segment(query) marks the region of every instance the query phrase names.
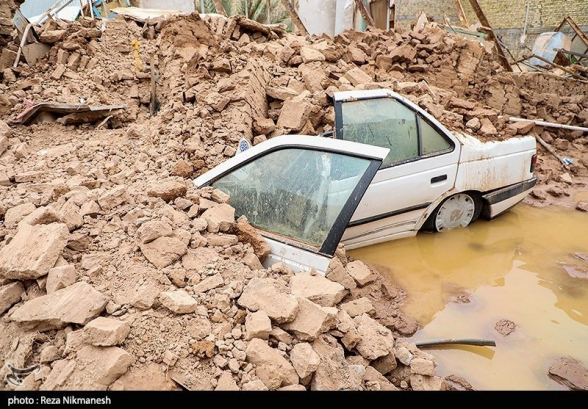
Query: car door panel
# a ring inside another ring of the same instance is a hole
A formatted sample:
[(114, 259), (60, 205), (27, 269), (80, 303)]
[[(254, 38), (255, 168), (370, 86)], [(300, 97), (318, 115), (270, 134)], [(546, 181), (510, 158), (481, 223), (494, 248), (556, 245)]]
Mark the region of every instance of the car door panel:
[(334, 254), (346, 227), (387, 153), (388, 149), (339, 140), (297, 135), (289, 135), (273, 138), (241, 153), (193, 181), (197, 187), (213, 186), (228, 193), (237, 218), (243, 215), (270, 243), (272, 250), (264, 265), (278, 261), (282, 261), (295, 271), (313, 268), (324, 274), (324, 269)]

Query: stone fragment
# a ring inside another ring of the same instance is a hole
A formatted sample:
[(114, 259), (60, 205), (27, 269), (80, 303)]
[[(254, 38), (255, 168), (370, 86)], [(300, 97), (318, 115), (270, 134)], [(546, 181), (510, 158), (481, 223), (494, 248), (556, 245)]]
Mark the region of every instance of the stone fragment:
[(1, 286), (0, 287), (0, 315), (9, 310), (11, 306), (19, 302), (24, 291), (24, 287), (22, 283), (17, 281)]
[(306, 378), (314, 373), (318, 368), (321, 362), (319, 355), (315, 352), (310, 344), (306, 342), (302, 342), (295, 345), (290, 352), (290, 359), (299, 377), (302, 379)]
[(62, 328), (69, 324), (84, 325), (97, 316), (103, 311), (109, 299), (104, 295), (96, 290), (89, 284), (85, 282), (79, 282), (70, 286), (47, 295), (35, 298), (24, 303), (24, 305), (12, 313), (10, 317), (11, 320), (22, 324), (28, 328), (33, 328), (39, 331), (44, 331)]
[(340, 284), (329, 280), (321, 275), (312, 275), (305, 272), (301, 272), (292, 276), (290, 280), (290, 286), (292, 295), (299, 297), (303, 297), (315, 303), (324, 307), (332, 307), (338, 304), (344, 298), (347, 293), (346, 289)]
[(77, 278), (76, 273), (75, 267), (72, 265), (56, 266), (49, 270), (47, 277), (46, 288), (47, 294), (49, 294), (71, 285), (75, 283)]
[(369, 75), (364, 71), (360, 68), (356, 67), (346, 72), (344, 76), (352, 85), (356, 86), (362, 84), (368, 83), (373, 81), (370, 75)]
[(186, 244), (180, 240), (174, 237), (160, 237), (151, 242), (142, 244), (141, 243), (140, 248), (145, 258), (158, 268), (164, 268), (178, 261), (188, 251)]
[(325, 56), (319, 51), (313, 48), (305, 46), (303, 46), (300, 50), (300, 55), (304, 63), (308, 63), (316, 61), (325, 61)]
[(196, 294), (201, 293), (205, 293), (213, 289), (224, 285), (224, 281), (221, 274), (215, 274), (205, 279), (193, 287), (193, 289)]
[(85, 335), (83, 330), (78, 330), (70, 332), (66, 335), (66, 337), (64, 352), (64, 357), (72, 353), (75, 353), (85, 346)]
[(353, 319), (361, 339), (356, 346), (357, 351), (365, 358), (369, 360), (374, 360), (380, 357), (385, 356), (393, 352), (394, 344), (394, 338), (390, 330), (366, 314), (364, 314)]
[(245, 321), (245, 339), (250, 340), (254, 338), (268, 339), (272, 329), (271, 321), (268, 315), (263, 311), (256, 311), (247, 315)]
[(491, 119), (485, 118), (480, 119), (481, 126), (479, 130), (480, 134), (487, 137), (494, 136), (498, 133), (495, 127), (490, 120)]
[(553, 377), (568, 387), (572, 390), (581, 391), (588, 391), (588, 369), (580, 364), (581, 363), (574, 359), (567, 357), (563, 357), (556, 360), (549, 368), (549, 375)]
[(245, 287), (241, 295), (237, 301), (238, 304), (252, 311), (263, 311), (273, 320), (279, 323), (285, 323), (293, 320), (298, 312), (298, 302), (295, 297), (289, 294), (287, 288), (281, 283), (276, 280), (272, 279), (252, 278)]
[(277, 127), (290, 129), (293, 131), (299, 131), (303, 128), (310, 116), (311, 105), (305, 100), (288, 99), (290, 100), (285, 101), (280, 111), (277, 123)]
[(256, 373), (269, 390), (276, 390), (283, 386), (293, 385), (298, 384), (299, 378), (295, 369), (279, 352), (268, 345), (267, 342), (258, 338), (254, 338), (248, 344), (246, 350), (246, 361), (256, 365)]
[(347, 272), (344, 265), (338, 257), (333, 257), (330, 262), (326, 272), (325, 277), (334, 282), (341, 284), (345, 289), (350, 290), (356, 289), (357, 285), (354, 279)]
[(33, 226), (26, 224), (21, 225), (16, 234), (10, 243), (0, 250), (0, 275), (9, 278), (22, 280), (27, 279), (36, 279), (47, 274), (50, 269), (54, 266), (58, 258), (66, 245), (69, 234), (69, 230), (65, 224), (59, 223), (54, 223), (45, 225), (35, 225)]
[(180, 160), (180, 161), (176, 163), (172, 169), (171, 174), (176, 176), (185, 177), (185, 178), (189, 177), (193, 174), (194, 170), (193, 166), (189, 163), (184, 160)]
[(37, 207), (32, 203), (28, 202), (17, 206), (12, 207), (6, 210), (4, 218), (4, 223), (5, 227), (9, 228), (13, 228), (17, 226), (19, 222), (23, 220), (27, 216), (31, 214)]
[(149, 186), (147, 190), (147, 195), (154, 197), (158, 197), (162, 199), (167, 202), (172, 201), (179, 197), (185, 196), (187, 191), (187, 187), (185, 183), (178, 181), (174, 179), (169, 179), (165, 180), (160, 180), (152, 182)]
[(89, 322), (84, 328), (85, 340), (86, 343), (96, 346), (111, 346), (120, 345), (130, 333), (131, 327), (129, 322), (111, 318), (99, 317)]
[(376, 277), (371, 271), (364, 263), (359, 260), (357, 260), (347, 264), (346, 269), (347, 273), (355, 280), (358, 286), (362, 287), (374, 281)]
[(126, 372), (134, 360), (130, 354), (122, 349), (117, 347), (99, 347), (88, 345), (78, 351), (76, 359), (71, 361), (63, 360), (57, 361), (54, 365), (53, 369), (39, 390), (92, 391), (105, 391), (115, 381)]
[(98, 198), (98, 203), (101, 209), (108, 211), (124, 203), (128, 200), (128, 194), (126, 186), (118, 186), (108, 191)]
[(362, 297), (345, 303), (340, 304), (339, 307), (347, 312), (351, 318), (364, 314), (372, 315), (375, 313), (375, 309), (370, 300), (366, 297)]
[(251, 244), (255, 254), (261, 263), (263, 263), (271, 251), (271, 248), (268, 243), (259, 232), (259, 231), (252, 226), (244, 216), (242, 216), (237, 219), (236, 226), (237, 231), (236, 233), (239, 241)]
[(177, 314), (185, 314), (195, 312), (198, 305), (198, 302), (186, 292), (182, 290), (173, 291), (163, 292), (159, 295), (162, 305)]
[(224, 371), (219, 378), (217, 385), (214, 390), (217, 391), (239, 391), (240, 389), (237, 384), (230, 372)]
[(317, 353), (320, 359), (321, 363), (314, 373), (310, 386), (311, 391), (337, 391), (360, 390), (363, 376), (352, 370), (345, 358), (344, 350), (334, 337), (324, 334), (311, 343), (313, 350)]
[(232, 227), (235, 220), (235, 210), (231, 205), (224, 203), (214, 205), (214, 206), (208, 209), (202, 214), (202, 218), (208, 223), (208, 231), (211, 233), (226, 232)]
[(366, 385), (366, 389), (369, 391), (396, 391), (401, 390), (398, 388), (384, 376), (374, 368), (368, 365), (365, 369), (365, 373), (363, 379)]
[(31, 225), (57, 223), (61, 222), (60, 217), (54, 209), (50, 207), (39, 207), (23, 219), (19, 224), (24, 223)]
[(410, 384), (413, 391), (445, 391), (446, 387), (445, 383), (441, 377), (435, 376), (426, 376), (418, 374), (412, 374), (410, 377)]
[(315, 339), (321, 334), (330, 330), (336, 325), (336, 321), (337, 309), (332, 307), (322, 307), (302, 297), (297, 298), (299, 309), (293, 321), (282, 324), (282, 328), (292, 333), (299, 339), (303, 341), (311, 341)]
[(167, 223), (162, 221), (149, 221), (142, 224), (137, 230), (136, 235), (136, 239), (139, 244), (146, 244), (152, 242), (160, 237), (167, 236), (171, 236), (173, 231), (171, 226)]
[(61, 355), (58, 348), (57, 347), (53, 345), (49, 345), (42, 350), (40, 354), (40, 362), (43, 363), (49, 363), (57, 360), (61, 358)]
[(525, 135), (529, 133), (534, 127), (535, 123), (531, 121), (518, 121), (509, 125), (509, 127), (511, 127), (515, 130), (517, 135)]

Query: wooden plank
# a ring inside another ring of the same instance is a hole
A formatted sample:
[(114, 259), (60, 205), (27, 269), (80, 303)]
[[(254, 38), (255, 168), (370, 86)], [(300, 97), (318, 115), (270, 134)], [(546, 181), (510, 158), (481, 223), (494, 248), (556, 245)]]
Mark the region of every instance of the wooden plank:
[(560, 162), (562, 163), (563, 167), (567, 170), (569, 170), (569, 166), (567, 162), (560, 156), (558, 155), (552, 147), (539, 136), (535, 135), (536, 140), (550, 153)]
[(532, 57), (536, 58), (550, 65), (560, 69), (565, 72), (580, 80), (584, 80), (586, 79), (582, 77), (570, 70), (564, 67), (546, 59), (543, 57), (533, 54)]
[(303, 23), (296, 12), (294, 8), (289, 0), (281, 0), (282, 5), (285, 7), (297, 29), (304, 35), (308, 35), (309, 34)]
[(459, 19), (464, 28), (469, 28), (469, 24), (466, 17), (462, 4), (460, 0), (455, 0), (455, 6), (457, 10), (458, 16)]
[(498, 56), (499, 62), (507, 72), (512, 72), (512, 68), (507, 59), (505, 55), (501, 45), (494, 33), (487, 18), (486, 17), (477, 0), (469, 0), (470, 3), (480, 22), (483, 26), (487, 28), (486, 32), (490, 38), (495, 44)]
[(371, 15), (362, 0), (355, 0), (355, 2), (359, 10), (361, 15), (367, 26), (370, 26), (375, 27), (375, 24), (373, 19)]
[(394, 29), (395, 27), (395, 23), (396, 11), (395, 2), (394, 0), (390, 0), (389, 13), (389, 27), (390, 29)]
[(214, 6), (218, 13), (226, 17), (228, 17), (228, 15), (222, 4), (221, 0), (213, 0), (213, 2)]
[(563, 48), (559, 48), (557, 49), (553, 49), (556, 51), (576, 56), (583, 58), (588, 58), (588, 54), (585, 54), (568, 50), (562, 49)]
[(369, 5), (369, 9), (370, 13), (373, 18), (376, 27), (386, 31), (388, 24), (388, 0), (373, 0)]
[(569, 16), (564, 19), (570, 26), (575, 32), (578, 37), (582, 40), (587, 47), (588, 47), (588, 37), (577, 25)]

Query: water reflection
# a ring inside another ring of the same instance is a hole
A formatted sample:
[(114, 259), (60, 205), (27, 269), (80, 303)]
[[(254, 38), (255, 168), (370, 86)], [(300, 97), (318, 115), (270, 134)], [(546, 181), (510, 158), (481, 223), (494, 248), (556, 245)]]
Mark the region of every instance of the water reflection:
[[(493, 221), (478, 221), (468, 228), (433, 234), (420, 234), (415, 237), (350, 251), (351, 256), (373, 264), (384, 270), (408, 294), (405, 311), (417, 319), (422, 327), (409, 341), (414, 342), (448, 338), (474, 338), (496, 340), (496, 347), (457, 346), (427, 347), (429, 352), (436, 356), (439, 366), (436, 371), (442, 376), (453, 374), (466, 378), (477, 390), (569, 390), (548, 376), (549, 367), (559, 357), (568, 356), (578, 360), (588, 367), (588, 284), (588, 262), (583, 257), (588, 258), (588, 214), (571, 209), (559, 208), (535, 208), (521, 203), (510, 212)], [(505, 319), (514, 322), (516, 330), (505, 336), (497, 331), (496, 324)]]

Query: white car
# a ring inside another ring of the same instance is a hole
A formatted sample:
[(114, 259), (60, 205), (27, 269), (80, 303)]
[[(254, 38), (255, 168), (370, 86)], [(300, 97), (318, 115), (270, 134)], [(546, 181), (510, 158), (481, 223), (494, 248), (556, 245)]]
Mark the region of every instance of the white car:
[(251, 224), (266, 238), (272, 249), (269, 257), (263, 262), (266, 267), (281, 260), (295, 271), (314, 269), (324, 274), (340, 242), (349, 249), (414, 235), (423, 230), (436, 231), (466, 226), (481, 216), (492, 219), (522, 201), (536, 183), (534, 172), (536, 157), (535, 139), (530, 136), (495, 142), (483, 142), (469, 135), (452, 133), (425, 111), (403, 97), (388, 90), (335, 92), (335, 138), (304, 135), (288, 135), (275, 137), (243, 151), (194, 180), (196, 187), (212, 186), (228, 193), (237, 217), (245, 215)]

